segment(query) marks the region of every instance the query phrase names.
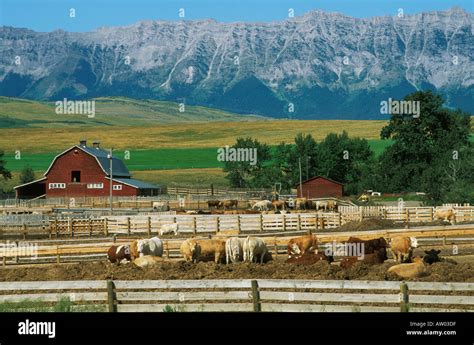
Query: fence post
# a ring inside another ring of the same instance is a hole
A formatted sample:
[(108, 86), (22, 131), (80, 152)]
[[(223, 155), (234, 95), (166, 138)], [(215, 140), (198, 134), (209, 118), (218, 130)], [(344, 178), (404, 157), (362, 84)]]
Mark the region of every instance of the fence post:
[(278, 255), (278, 246), (277, 239), (275, 236), (274, 241), (274, 245), (275, 257), (279, 256)]
[(71, 219), (70, 222), (70, 237), (74, 237), (74, 219)]
[(127, 231), (129, 237), (131, 234), (131, 218), (129, 217), (127, 217)]
[(107, 216), (104, 220), (104, 232), (106, 237), (108, 237), (109, 233), (108, 235), (108, 220)]
[(27, 234), (27, 226), (28, 225), (24, 224), (22, 226), (23, 235), (23, 239), (26, 240)]
[(151, 218), (149, 215), (148, 219), (147, 228), (148, 232), (148, 236), (151, 236)]
[(342, 213), (340, 212), (338, 212), (338, 226), (341, 227), (342, 225)]
[(92, 237), (92, 219), (90, 218), (89, 217), (88, 222), (89, 236)]
[(55, 218), (54, 223), (56, 239), (58, 238), (58, 232), (59, 234), (58, 227), (58, 220), (56, 215)]
[(301, 220), (300, 213), (298, 213), (297, 216), (297, 231), (300, 231), (301, 229)]
[(409, 218), (409, 208), (406, 208), (405, 211), (405, 220), (408, 225), (410, 219)]
[(260, 232), (263, 232), (263, 214), (260, 214)]
[(117, 311), (116, 304), (115, 283), (111, 280), (107, 280), (107, 290), (108, 308), (108, 312), (115, 312)]
[(195, 215), (193, 218), (193, 232), (195, 236), (197, 232), (197, 218)]
[(219, 216), (216, 216), (216, 235), (220, 230), (220, 220)]
[(254, 312), (260, 312), (261, 310), (260, 296), (259, 291), (258, 284), (257, 280), (252, 280), (251, 283), (252, 289), (253, 309)]
[(364, 213), (364, 209), (363, 206), (360, 206), (359, 209), (359, 221), (362, 222), (363, 220)]
[(409, 310), (409, 300), (408, 287), (405, 281), (400, 284), (400, 311), (403, 312), (408, 312)]
[(286, 231), (286, 214), (282, 214), (283, 218), (283, 231)]
[(430, 221), (433, 222), (434, 220), (434, 210), (432, 206), (430, 209)]
[(241, 219), (240, 215), (237, 215), (238, 230), (238, 234), (242, 233), (241, 232)]

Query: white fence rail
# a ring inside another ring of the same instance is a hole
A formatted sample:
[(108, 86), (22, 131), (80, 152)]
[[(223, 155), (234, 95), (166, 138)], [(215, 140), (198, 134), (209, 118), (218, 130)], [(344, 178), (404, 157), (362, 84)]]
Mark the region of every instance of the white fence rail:
[(8, 303), (13, 308), (15, 303), (27, 300), (41, 302), (49, 305), (67, 297), (78, 311), (82, 307), (94, 305), (95, 311), (123, 312), (200, 311), (216, 311), (233, 312), (237, 311), (316, 312), (363, 312), (434, 311), (439, 312), (474, 311), (474, 283), (371, 281), (270, 280), (266, 279), (245, 280), (153, 280), (131, 281), (50, 281), (28, 282), (0, 282), (0, 303)]

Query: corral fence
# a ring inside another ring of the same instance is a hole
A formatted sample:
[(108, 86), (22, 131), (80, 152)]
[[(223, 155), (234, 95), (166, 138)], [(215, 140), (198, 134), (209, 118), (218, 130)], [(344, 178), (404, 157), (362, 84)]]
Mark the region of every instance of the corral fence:
[[(87, 236), (117, 234), (155, 234), (164, 224), (177, 223), (179, 233), (191, 233), (195, 234), (212, 233), (218, 233), (224, 230), (235, 230), (239, 233), (256, 232), (317, 231), (315, 230), (337, 228), (349, 222), (375, 218), (407, 223), (424, 223), (434, 221), (435, 207), (408, 207), (404, 208), (373, 206), (361, 207), (341, 206), (338, 212), (319, 212), (272, 214), (232, 214), (194, 215), (172, 214), (175, 212), (150, 212), (149, 214), (117, 216), (69, 215), (62, 214), (50, 215), (0, 215), (0, 233), (26, 237), (31, 235), (36, 236)], [(474, 222), (474, 206), (458, 206), (453, 208), (454, 214), (453, 223), (463, 223)]]
[(73, 302), (73, 310), (80, 311), (93, 306), (96, 311), (123, 312), (161, 312), (165, 311), (188, 312), (331, 312), (447, 312), (474, 311), (474, 283), (416, 282), (375, 281), (315, 280), (275, 280), (261, 279), (245, 280), (194, 280), (78, 281), (56, 281), (0, 282), (0, 303), (8, 303), (12, 305), (26, 300), (40, 302), (47, 306), (66, 298)]
[[(37, 240), (8, 241), (0, 244), (0, 256), (3, 266), (29, 264), (75, 262), (106, 260), (107, 251), (113, 245), (129, 244), (133, 240), (142, 236), (134, 233), (132, 237), (127, 235), (108, 237), (79, 237), (58, 239), (56, 238)], [(321, 251), (325, 249), (327, 244), (335, 242), (346, 242), (349, 237), (357, 237), (361, 239), (367, 239), (383, 237), (388, 239), (397, 236), (415, 236), (418, 240), (420, 248), (426, 249), (449, 245), (454, 246), (443, 249), (443, 255), (449, 256), (462, 255), (472, 255), (472, 246), (474, 239), (474, 225), (464, 225), (418, 227), (407, 229), (392, 229), (340, 232), (321, 232), (313, 233), (317, 236)], [(275, 260), (281, 255), (287, 256), (287, 247), (289, 239), (306, 233), (302, 231), (259, 233), (256, 235), (262, 237), (269, 251)], [(185, 237), (174, 238), (176, 237), (162, 237), (164, 250), (163, 255), (163, 260), (182, 259), (180, 247)], [(250, 234), (239, 233), (235, 230), (223, 230), (211, 237), (224, 240), (231, 236), (245, 237)], [(207, 239), (208, 237), (201, 234), (195, 239)], [(456, 245), (456, 253), (452, 250)]]

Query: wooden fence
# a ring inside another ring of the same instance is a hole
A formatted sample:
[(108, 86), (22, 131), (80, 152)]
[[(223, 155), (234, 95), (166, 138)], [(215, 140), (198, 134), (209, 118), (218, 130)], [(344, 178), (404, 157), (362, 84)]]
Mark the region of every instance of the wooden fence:
[[(43, 263), (80, 262), (90, 260), (105, 260), (107, 251), (112, 245), (127, 244), (133, 239), (147, 236), (138, 236), (134, 233), (133, 236), (123, 235), (117, 238), (106, 237), (100, 238), (77, 238), (43, 240), (31, 242), (19, 242), (17, 247), (15, 243), (9, 242), (7, 248), (6, 244), (0, 243), (0, 255), (4, 266), (14, 264), (30, 264)], [(400, 235), (417, 237), (421, 247), (430, 246), (429, 242), (434, 242), (438, 245), (455, 244), (459, 246), (459, 255), (472, 254), (468, 248), (464, 249), (462, 245), (471, 246), (474, 239), (474, 225), (465, 225), (419, 227), (408, 229), (394, 229), (342, 232), (319, 232), (313, 233), (318, 237), (318, 242), (322, 244), (334, 241), (339, 242), (345, 242), (350, 237), (357, 237), (363, 239), (368, 239), (382, 237), (389, 238)], [(302, 231), (286, 232), (277, 233), (258, 233), (264, 240), (272, 255), (287, 255), (287, 246), (289, 239), (306, 233)], [(164, 258), (169, 259), (182, 258), (179, 249), (184, 237), (180, 238), (163, 238), (164, 246)], [(239, 234), (234, 230), (223, 230), (212, 237), (225, 239), (231, 236), (248, 236), (244, 233)], [(34, 256), (21, 245), (36, 245)], [(207, 236), (198, 236), (197, 238), (207, 238)]]
[(447, 312), (474, 311), (474, 283), (414, 282), (380, 281), (365, 281), (271, 280), (262, 279), (253, 280), (151, 280), (129, 281), (48, 281), (22, 282), (0, 282), (0, 303), (10, 302), (37, 301), (50, 305), (62, 298), (68, 298), (73, 304), (73, 310), (80, 310), (93, 306), (95, 311), (124, 312), (159, 312), (166, 311), (189, 312), (212, 312), (216, 311), (227, 312), (406, 312)]

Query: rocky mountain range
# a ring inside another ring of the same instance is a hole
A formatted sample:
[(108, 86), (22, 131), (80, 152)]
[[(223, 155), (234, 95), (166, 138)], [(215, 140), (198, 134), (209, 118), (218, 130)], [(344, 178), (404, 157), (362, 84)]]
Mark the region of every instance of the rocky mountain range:
[(100, 28), (92, 32), (81, 33), (58, 30), (51, 32), (35, 32), (26, 28), (0, 27), (0, 95), (42, 100), (81, 99), (104, 96), (125, 96), (134, 98), (168, 100), (219, 108), (234, 112), (259, 114), (279, 118), (324, 119), (381, 119), (387, 116), (380, 113), (380, 102), (389, 98), (401, 98), (415, 90), (434, 89), (444, 96), (448, 105), (474, 113), (474, 15), (458, 7), (448, 11), (424, 13), (413, 15), (376, 17), (364, 19), (352, 18), (341, 14), (316, 11), (278, 22), (264, 23), (223, 23), (212, 20), (184, 21), (141, 21), (129, 26)]

